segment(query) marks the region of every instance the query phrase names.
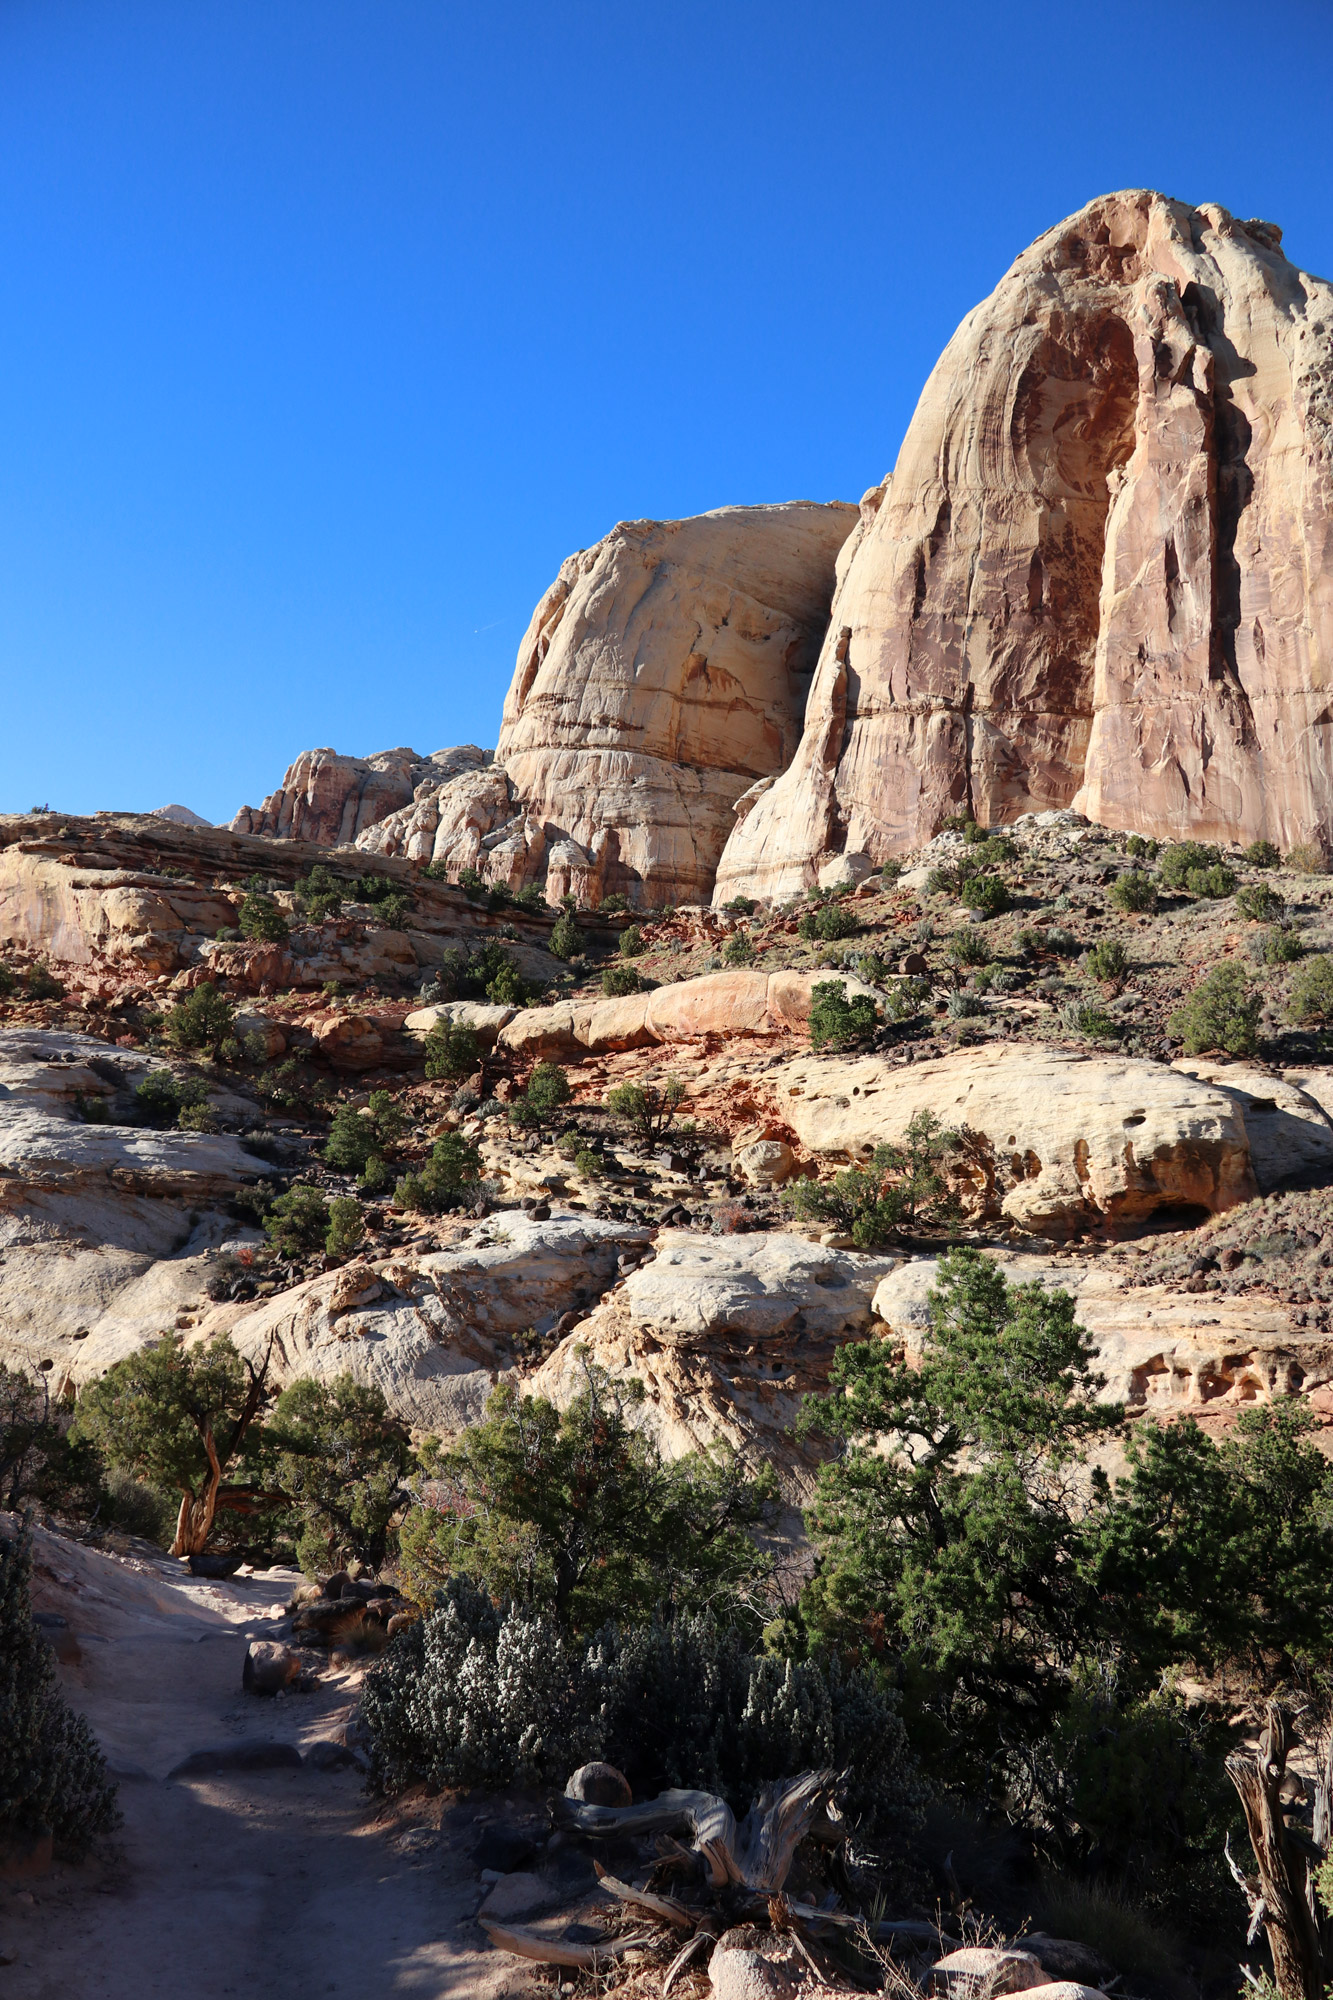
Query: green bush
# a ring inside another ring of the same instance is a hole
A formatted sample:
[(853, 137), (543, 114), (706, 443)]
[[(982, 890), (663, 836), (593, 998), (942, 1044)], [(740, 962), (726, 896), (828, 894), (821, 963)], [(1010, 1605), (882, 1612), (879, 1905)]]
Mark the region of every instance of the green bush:
[(629, 1083), (618, 1085), (607, 1093), (606, 1105), (613, 1115), (625, 1119), (645, 1143), (653, 1143), (666, 1135), (686, 1097), (685, 1085), (677, 1078), (670, 1075), (662, 1085)]
[(1159, 843), (1153, 839), (1147, 839), (1137, 834), (1131, 834), (1126, 841), (1126, 852), (1132, 857), (1150, 860), (1155, 859), (1159, 851)]
[(1258, 950), (1253, 954), (1266, 964), (1282, 964), (1296, 961), (1304, 956), (1304, 945), (1294, 928), (1284, 923), (1267, 930), (1259, 941)]
[(243, 899), (238, 916), (237, 927), (242, 938), (268, 942), (283, 942), (289, 937), (289, 926), (283, 911), (271, 895), (248, 893)]
[(751, 964), (755, 961), (756, 953), (753, 942), (747, 932), (737, 930), (728, 940), (722, 953), (725, 964), (732, 966), (743, 966)]
[(341, 1261), (351, 1257), (365, 1237), (364, 1215), (360, 1205), (353, 1197), (333, 1197), (328, 1204), (328, 1224), (324, 1247), (327, 1256)]
[(163, 1032), (169, 1045), (181, 1053), (201, 1053), (215, 1061), (240, 1056), (241, 1048), (234, 1031), (234, 1009), (230, 1001), (210, 982), (204, 982), (182, 999), (166, 1017)]
[(1274, 843), (1263, 838), (1252, 843), (1243, 853), (1242, 860), (1249, 867), (1263, 870), (1277, 867), (1281, 861), (1280, 851)]
[(782, 1193), (783, 1206), (799, 1221), (825, 1223), (850, 1236), (859, 1249), (874, 1250), (893, 1240), (902, 1230), (947, 1223), (957, 1214), (957, 1206), (940, 1166), (958, 1142), (958, 1134), (945, 1129), (933, 1113), (923, 1110), (913, 1114), (902, 1143), (877, 1146), (868, 1165), (845, 1168), (826, 1183), (804, 1178), (791, 1184)]
[(1314, 844), (1300, 844), (1290, 850), (1286, 857), (1285, 866), (1298, 873), (1313, 875), (1319, 875), (1327, 872), (1327, 858), (1321, 848)]
[(485, 988), (486, 998), (491, 1004), (518, 1007), (526, 1005), (528, 997), (528, 988), (513, 960), (507, 960), (488, 981)]
[(1289, 1002), (1289, 1015), (1293, 1021), (1301, 1023), (1314, 1022), (1325, 1026), (1333, 1016), (1333, 957), (1322, 954), (1309, 958), (1294, 977)]
[(993, 918), (1009, 910), (1011, 900), (1007, 886), (1001, 877), (991, 874), (979, 874), (963, 880), (959, 892), (960, 899), (965, 906), (983, 919)]
[(200, 1078), (178, 1078), (167, 1069), (150, 1070), (136, 1087), (134, 1094), (137, 1113), (145, 1123), (159, 1129), (164, 1129), (176, 1124), (183, 1111), (206, 1104), (209, 1086)]
[(1102, 1040), (1116, 1038), (1121, 1032), (1118, 1022), (1102, 1009), (1083, 1000), (1073, 999), (1061, 1007), (1061, 1024), (1067, 1032), (1087, 1039)]
[(440, 1018), (429, 1030), (424, 1040), (425, 1074), (427, 1079), (456, 1081), (476, 1073), (482, 1061), (481, 1047), (475, 1029)]
[(286, 1524), (296, 1543), (298, 1561), (308, 1574), (328, 1574), (355, 1560), (377, 1573), (396, 1545), (395, 1521), (408, 1497), (405, 1477), (414, 1458), (405, 1426), (389, 1411), (381, 1390), (371, 1385), (358, 1385), (346, 1371), (328, 1384), (303, 1379), (289, 1386), (278, 1399), (263, 1435), (263, 1465), (269, 1476), (266, 1483), (286, 1497)]
[(812, 1050), (838, 1052), (867, 1044), (872, 1040), (879, 1025), (879, 1011), (869, 995), (856, 995), (849, 1000), (845, 983), (835, 980), (819, 982), (812, 989), (809, 1028)]
[(729, 913), (746, 917), (752, 916), (758, 908), (758, 904), (754, 899), (738, 894), (722, 907)]
[(602, 1171), (603, 1163), (600, 1155), (590, 1147), (581, 1147), (574, 1156), (574, 1169), (582, 1180), (596, 1180)]
[(1188, 887), (1188, 876), (1195, 871), (1204, 871), (1222, 864), (1223, 857), (1220, 849), (1214, 845), (1190, 841), (1164, 847), (1159, 857), (1158, 866), (1162, 881), (1171, 889), (1180, 890)]
[(358, 899), (372, 906), (376, 919), (387, 928), (404, 929), (415, 905), (415, 899), (411, 892), (389, 876), (371, 874), (358, 877), (355, 887)]
[(443, 1211), (458, 1206), (473, 1191), (481, 1176), (481, 1157), (476, 1147), (456, 1132), (449, 1132), (436, 1141), (429, 1159), (419, 1172), (404, 1176), (397, 1184), (394, 1197), (397, 1205), (409, 1211), (428, 1212)]
[(110, 1831), (119, 1821), (115, 1788), (93, 1731), (67, 1704), (59, 1684), (51, 1651), (33, 1624), (30, 1596), (32, 1555), (30, 1535), (26, 1532), (0, 1539), (0, 1826), (29, 1837), (49, 1828), (61, 1857), (78, 1860), (98, 1836)]
[(58, 999), (64, 997), (65, 987), (40, 960), (30, 968), (25, 977), (24, 984), (28, 998), (37, 1001)]
[(328, 917), (337, 915), (344, 900), (349, 898), (349, 886), (338, 881), (326, 865), (317, 863), (307, 876), (298, 880), (295, 886), (297, 907), (306, 922), (313, 925), (320, 924)]
[(894, 1025), (916, 1018), (931, 995), (932, 989), (929, 979), (916, 976), (907, 976), (889, 980), (885, 986), (883, 1004), (885, 1019)]
[(631, 959), (642, 955), (646, 948), (642, 933), (638, 926), (630, 925), (621, 932), (619, 940), (619, 952), (622, 958)]
[(0, 1362), (0, 1509), (19, 1515), (33, 1502), (47, 1508), (70, 1507), (86, 1513), (96, 1505), (100, 1492), (102, 1467), (97, 1453), (84, 1441), (72, 1435), (65, 1414), (51, 1402), (46, 1379), (35, 1381)]
[(328, 1204), (317, 1188), (300, 1184), (274, 1200), (265, 1221), (265, 1229), (271, 1246), (278, 1255), (291, 1259), (299, 1259), (323, 1249), (329, 1224)]
[(1123, 945), (1114, 940), (1103, 940), (1091, 949), (1087, 958), (1087, 969), (1091, 977), (1101, 982), (1118, 986), (1127, 978), (1130, 970), (1130, 962)]
[(1217, 864), (1204, 868), (1189, 869), (1185, 879), (1185, 885), (1191, 894), (1202, 899), (1220, 900), (1234, 893), (1237, 886), (1237, 878), (1233, 870), (1223, 864)]
[(1285, 900), (1268, 882), (1241, 887), (1236, 895), (1236, 908), (1240, 914), (1251, 921), (1273, 923), (1281, 919), (1285, 911)]
[(950, 940), (947, 948), (948, 956), (958, 965), (968, 967), (981, 967), (989, 964), (993, 955), (991, 947), (983, 932), (971, 926), (963, 926)]
[(346, 1104), (340, 1105), (335, 1112), (323, 1151), (324, 1162), (338, 1172), (361, 1175), (372, 1155), (381, 1155), (403, 1135), (408, 1125), (407, 1116), (387, 1090), (373, 1091), (364, 1112)]
[(858, 928), (857, 920), (853, 913), (837, 901), (828, 901), (812, 912), (808, 912), (800, 918), (797, 927), (799, 936), (804, 940), (831, 942), (847, 938), (855, 934)]
[(540, 1126), (550, 1122), (561, 1107), (570, 1101), (571, 1091), (566, 1071), (553, 1061), (543, 1061), (536, 1064), (529, 1079), (526, 1091), (509, 1105), (510, 1122), (516, 1125)]
[(1059, 926), (1050, 926), (1045, 933), (1045, 944), (1047, 949), (1059, 957), (1067, 959), (1076, 957), (1080, 951), (1079, 940), (1066, 928)]
[(1186, 1054), (1197, 1054), (1217, 1049), (1233, 1055), (1252, 1054), (1258, 1049), (1258, 1027), (1262, 1006), (1262, 995), (1251, 990), (1244, 968), (1232, 961), (1217, 965), (1193, 990), (1183, 1005), (1168, 1018), (1167, 1033), (1182, 1040)]
[(18, 983), (14, 970), (7, 964), (0, 962), (0, 999), (5, 999), (11, 997), (15, 991)]
[(1119, 875), (1109, 890), (1109, 901), (1124, 914), (1154, 914), (1159, 906), (1156, 880), (1145, 870), (1134, 868)]
[(583, 936), (569, 912), (564, 911), (553, 926), (548, 943), (548, 948), (552, 955), (563, 961), (568, 962), (583, 955), (585, 948)]
[(605, 995), (615, 998), (628, 996), (641, 990), (642, 982), (637, 972), (629, 964), (613, 964), (604, 969), (601, 976), (602, 989)]
[(983, 1016), (985, 1009), (981, 997), (974, 991), (959, 989), (947, 994), (945, 1000), (946, 1012), (949, 1019), (971, 1019)]

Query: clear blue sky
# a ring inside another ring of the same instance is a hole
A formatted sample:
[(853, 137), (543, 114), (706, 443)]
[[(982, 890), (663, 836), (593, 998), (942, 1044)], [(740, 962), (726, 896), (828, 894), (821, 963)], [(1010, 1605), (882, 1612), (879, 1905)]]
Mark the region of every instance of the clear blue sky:
[(1036, 234), (1099, 192), (1139, 184), (1281, 222), (1295, 261), (1333, 275), (1333, 46), (1328, 3), (1140, 0), (1114, 5), (678, 0), (667, 6), (395, 0), (0, 0), (0, 807), (145, 808), (176, 798), (217, 819), (270, 790), (300, 748), (493, 743), (503, 694), (530, 610), (563, 558), (625, 517), (682, 515), (725, 503), (856, 496), (890, 467), (924, 378), (956, 323)]

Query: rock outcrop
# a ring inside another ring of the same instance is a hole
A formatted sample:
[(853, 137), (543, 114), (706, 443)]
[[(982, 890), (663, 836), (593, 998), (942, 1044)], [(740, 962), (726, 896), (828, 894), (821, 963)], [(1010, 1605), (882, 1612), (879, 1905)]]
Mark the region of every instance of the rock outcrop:
[(902, 1139), (912, 1115), (925, 1110), (968, 1137), (959, 1165), (970, 1179), (978, 1213), (1004, 1216), (1020, 1228), (1054, 1236), (1077, 1232), (1101, 1221), (1134, 1220), (1164, 1207), (1195, 1207), (1218, 1213), (1256, 1194), (1241, 1095), (1142, 1059), (1079, 1055), (1068, 1050), (998, 1043), (896, 1068), (882, 1058), (799, 1058), (783, 1065), (770, 1089), (781, 1116), (810, 1152), (867, 1158), (877, 1143)]
[(795, 762), (775, 784), (748, 802), (720, 864), (715, 896), (785, 894), (812, 883), (832, 856), (865, 853), (877, 862), (922, 842), (959, 809), (989, 823), (1072, 802), (1105, 825), (1157, 835), (1326, 842), (1333, 813), (1333, 733), (1324, 690), (1333, 666), (1333, 291), (1286, 260), (1277, 228), (1139, 190), (1102, 197), (1040, 238), (961, 325), (926, 384), (890, 482), (867, 495), (845, 560)]
[(490, 753), (469, 744), (440, 751), (426, 758), (409, 748), (396, 748), (361, 759), (323, 748), (303, 752), (289, 768), (280, 787), (256, 809), (243, 805), (231, 822), (232, 832), (303, 841), (328, 847), (352, 845), (366, 829), (411, 802), (420, 787), (430, 792), (463, 772), (481, 770), (490, 762)]

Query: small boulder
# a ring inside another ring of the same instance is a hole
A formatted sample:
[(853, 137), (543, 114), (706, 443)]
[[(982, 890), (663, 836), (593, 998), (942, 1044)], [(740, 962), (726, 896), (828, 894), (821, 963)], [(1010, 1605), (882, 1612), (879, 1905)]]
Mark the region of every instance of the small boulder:
[(604, 1762), (593, 1762), (577, 1768), (568, 1779), (564, 1796), (584, 1803), (607, 1807), (624, 1807), (633, 1804), (633, 1794), (627, 1779), (616, 1767)]
[(926, 976), (929, 971), (928, 961), (922, 953), (913, 951), (906, 954), (900, 961), (899, 970), (902, 975), (917, 977)]
[(478, 1915), (499, 1922), (517, 1919), (534, 1912), (558, 1899), (559, 1892), (535, 1874), (519, 1872), (502, 1875), (493, 1885), (480, 1906)]
[(748, 1925), (722, 1934), (708, 1962), (711, 1990), (717, 2000), (796, 2000), (801, 1991), (805, 1963), (792, 1940)]
[(790, 1179), (796, 1163), (795, 1155), (791, 1147), (781, 1140), (762, 1139), (740, 1149), (734, 1156), (735, 1162), (751, 1185), (778, 1185)]
[(302, 1672), (302, 1662), (295, 1652), (278, 1642), (258, 1640), (249, 1644), (243, 1667), (242, 1681), (245, 1692), (266, 1696), (274, 1695), (297, 1680)]
[(1102, 1989), (1070, 1980), (1062, 1980), (1045, 1983), (1037, 1987), (1024, 1989), (1043, 2000), (1108, 2000)]
[(987, 2000), (1049, 1984), (1048, 1976), (1039, 1959), (1031, 1952), (1005, 1947), (972, 1946), (947, 1953), (937, 1961), (930, 1974), (931, 1991), (950, 2000), (977, 2000), (984, 1993)]
[(304, 1760), (307, 1767), (318, 1771), (331, 1772), (348, 1768), (365, 1771), (370, 1767), (363, 1753), (354, 1746), (329, 1739), (319, 1739), (307, 1746)]
[(241, 1555), (202, 1553), (188, 1556), (188, 1566), (191, 1576), (220, 1580), (230, 1580), (241, 1566), (244, 1559)]
[(302, 1762), (300, 1751), (293, 1744), (255, 1739), (241, 1739), (234, 1742), (202, 1748), (189, 1754), (168, 1772), (168, 1779), (242, 1771), (246, 1772), (279, 1769), (300, 1769)]

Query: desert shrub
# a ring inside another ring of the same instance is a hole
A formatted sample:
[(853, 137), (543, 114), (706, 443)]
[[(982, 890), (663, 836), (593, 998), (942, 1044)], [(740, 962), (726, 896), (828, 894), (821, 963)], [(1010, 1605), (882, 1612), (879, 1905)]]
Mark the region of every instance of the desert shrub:
[(1241, 858), (1244, 864), (1251, 868), (1263, 870), (1274, 868), (1280, 865), (1281, 857), (1280, 851), (1274, 843), (1265, 839), (1259, 839), (1250, 844), (1244, 851)]
[(892, 968), (890, 962), (877, 952), (865, 952), (855, 958), (855, 970), (858, 977), (868, 984), (882, 986), (892, 978)]
[(114, 1468), (105, 1472), (97, 1504), (98, 1523), (154, 1543), (164, 1549), (170, 1548), (176, 1531), (179, 1497), (167, 1490), (136, 1478), (121, 1468)]
[(305, 1380), (291, 1384), (279, 1397), (263, 1434), (263, 1464), (269, 1486), (285, 1496), (287, 1528), (294, 1538), (301, 1567), (309, 1573), (330, 1573), (354, 1559), (377, 1572), (394, 1546), (394, 1523), (408, 1496), (405, 1479), (413, 1458), (407, 1430), (389, 1411), (380, 1389), (358, 1384), (346, 1371), (328, 1384)]
[(485, 997), (490, 1004), (518, 1007), (526, 1005), (529, 995), (529, 990), (516, 965), (510, 958), (498, 968), (485, 984)]
[(303, 1057), (293, 1055), (278, 1064), (261, 1070), (253, 1084), (256, 1094), (266, 1105), (283, 1110), (306, 1112), (325, 1103), (330, 1089), (324, 1079), (312, 1076)]
[(1289, 1000), (1289, 1012), (1292, 1020), (1300, 1023), (1313, 1022), (1324, 1025), (1333, 1017), (1333, 957), (1321, 954), (1310, 958), (1294, 977)]
[(414, 906), (415, 899), (410, 891), (391, 877), (377, 874), (366, 874), (356, 879), (355, 892), (358, 900), (371, 905), (377, 920), (387, 928), (404, 929)]
[(352, 1256), (365, 1236), (364, 1214), (359, 1203), (350, 1196), (334, 1197), (328, 1204), (328, 1224), (324, 1247), (326, 1255), (333, 1259), (344, 1260)]
[(857, 919), (851, 911), (835, 900), (824, 903), (817, 909), (802, 916), (797, 927), (799, 936), (806, 941), (834, 942), (854, 935), (858, 928)]
[(1186, 873), (1185, 884), (1190, 894), (1203, 899), (1220, 900), (1234, 893), (1237, 885), (1237, 878), (1233, 870), (1223, 864), (1219, 863), (1205, 868), (1192, 868)]
[(541, 884), (531, 882), (513, 893), (513, 902), (517, 908), (533, 913), (540, 913), (546, 909), (546, 900)]
[(298, 910), (307, 923), (317, 924), (338, 913), (344, 900), (349, 899), (349, 885), (339, 881), (325, 864), (316, 864), (306, 877), (298, 879), (295, 885), (295, 894)]
[(1242, 886), (1236, 894), (1236, 908), (1240, 914), (1250, 920), (1265, 923), (1279, 922), (1285, 911), (1285, 900), (1269, 883)]
[(574, 1156), (574, 1169), (582, 1180), (594, 1180), (598, 1178), (602, 1170), (603, 1163), (600, 1155), (590, 1147), (581, 1147)]
[(176, 1120), (178, 1129), (189, 1132), (212, 1133), (221, 1130), (219, 1120), (207, 1104), (201, 1103), (182, 1107)]
[(758, 908), (758, 904), (754, 899), (738, 894), (722, 907), (731, 914), (747, 917), (752, 916)]
[(1001, 965), (991, 965), (986, 974), (990, 990), (1000, 993), (1015, 991), (1023, 982), (1024, 974), (1017, 968)]
[(128, 1356), (82, 1390), (76, 1408), (73, 1435), (87, 1440), (109, 1466), (180, 1497), (173, 1554), (197, 1553), (207, 1546), (218, 1512), (230, 1503), (223, 1496), (223, 1480), (242, 1452), (266, 1401), (266, 1362), (258, 1368), (240, 1356), (226, 1335), (188, 1350), (178, 1338), (166, 1339)]
[(932, 867), (928, 872), (924, 887), (924, 893), (928, 896), (955, 892), (959, 885), (960, 877), (956, 869), (947, 865), (941, 864)]
[(1103, 940), (1091, 949), (1087, 957), (1087, 969), (1092, 978), (1104, 983), (1118, 985), (1127, 978), (1130, 970), (1130, 962), (1123, 945), (1114, 940)]
[(177, 1078), (169, 1069), (149, 1070), (134, 1091), (136, 1111), (146, 1124), (162, 1129), (175, 1125), (183, 1112), (206, 1104), (209, 1086), (200, 1078)]
[(1135, 868), (1120, 874), (1109, 890), (1109, 901), (1124, 914), (1151, 914), (1156, 912), (1158, 905), (1156, 879), (1145, 870)]
[(1075, 998), (1067, 1002), (1061, 1009), (1061, 1023), (1066, 1032), (1088, 1039), (1103, 1040), (1117, 1037), (1121, 1032), (1118, 1022), (1102, 1009), (1086, 1001)]
[(1293, 962), (1304, 956), (1304, 946), (1299, 935), (1293, 927), (1284, 923), (1266, 930), (1257, 942), (1257, 949), (1251, 946), (1251, 955), (1257, 957), (1262, 963), (1272, 965)]
[(282, 910), (273, 897), (267, 894), (247, 893), (242, 902), (238, 916), (237, 927), (242, 938), (259, 941), (278, 942), (286, 940), (289, 935), (289, 925)]
[(358, 1180), (358, 1185), (367, 1193), (373, 1195), (385, 1192), (393, 1183), (393, 1171), (381, 1155), (372, 1153), (367, 1160)]
[(619, 913), (628, 911), (630, 906), (628, 896), (623, 892), (616, 891), (603, 898), (601, 909), (605, 912)]
[(402, 1177), (395, 1188), (395, 1203), (406, 1210), (422, 1212), (444, 1211), (459, 1205), (475, 1187), (481, 1176), (481, 1157), (476, 1147), (456, 1132), (449, 1132), (436, 1141), (429, 1159), (419, 1171)]
[(724, 962), (728, 965), (747, 965), (753, 963), (756, 957), (755, 947), (748, 933), (743, 931), (736, 931), (728, 940), (723, 951)]
[(234, 1009), (230, 1001), (210, 982), (203, 982), (179, 1002), (166, 1017), (163, 1030), (165, 1038), (171, 1047), (182, 1053), (201, 1053), (215, 1061), (240, 1056), (241, 1050), (234, 1028)]
[(540, 1127), (551, 1120), (562, 1106), (570, 1101), (571, 1091), (566, 1070), (552, 1061), (543, 1061), (534, 1065), (525, 1093), (509, 1105), (510, 1122), (516, 1125)]
[(323, 1151), (323, 1161), (337, 1172), (360, 1175), (373, 1155), (381, 1156), (407, 1131), (407, 1115), (388, 1091), (381, 1089), (371, 1093), (368, 1104), (362, 1112), (347, 1104), (337, 1106)]
[(264, 1224), (271, 1248), (280, 1256), (296, 1260), (323, 1250), (329, 1223), (328, 1204), (318, 1188), (299, 1184), (276, 1198), (271, 1205)]
[(1233, 962), (1217, 965), (1193, 990), (1183, 1005), (1168, 1017), (1167, 1033), (1182, 1040), (1187, 1054), (1199, 1054), (1216, 1048), (1234, 1055), (1253, 1054), (1258, 1046), (1258, 1031), (1262, 1005), (1262, 994), (1252, 991), (1243, 967)]
[(914, 975), (888, 980), (884, 990), (884, 1014), (889, 1023), (899, 1024), (916, 1017), (931, 996), (932, 988), (929, 979)]
[(585, 949), (585, 942), (581, 932), (568, 911), (563, 911), (553, 927), (548, 942), (548, 948), (553, 956), (567, 962), (581, 956)]
[(1050, 926), (1045, 933), (1045, 945), (1049, 951), (1062, 958), (1075, 958), (1081, 949), (1078, 939), (1067, 929), (1061, 926)]
[(661, 1139), (671, 1127), (686, 1096), (685, 1085), (676, 1076), (669, 1076), (662, 1085), (629, 1083), (618, 1085), (607, 1093), (606, 1105), (612, 1114), (627, 1121), (642, 1141), (650, 1143)]
[(457, 1080), (475, 1073), (481, 1063), (481, 1047), (474, 1029), (442, 1018), (430, 1028), (424, 1040), (425, 1074), (428, 1079)]
[(1222, 854), (1218, 846), (1192, 841), (1165, 846), (1157, 859), (1161, 880), (1171, 889), (1179, 890), (1187, 888), (1189, 874), (1194, 871), (1202, 871), (1222, 864)]
[(971, 926), (964, 926), (951, 937), (947, 950), (949, 958), (961, 967), (980, 967), (989, 964), (993, 955), (989, 942), (981, 931)]
[(637, 972), (629, 964), (612, 964), (603, 970), (601, 977), (602, 991), (609, 997), (623, 997), (641, 991), (642, 982)]
[(24, 986), (28, 998), (36, 1001), (58, 999), (64, 996), (65, 988), (44, 963), (39, 961), (30, 968), (24, 977)]
[(1326, 873), (1328, 865), (1326, 856), (1319, 846), (1312, 844), (1298, 844), (1287, 853), (1285, 866), (1299, 873), (1314, 875)]
[(496, 1597), (507, 1597), (551, 1615), (559, 1629), (591, 1631), (609, 1616), (648, 1615), (659, 1602), (685, 1607), (735, 1599), (766, 1573), (770, 1563), (747, 1531), (766, 1514), (774, 1483), (769, 1475), (753, 1480), (729, 1448), (696, 1453), (668, 1462), (638, 1418), (641, 1384), (621, 1384), (586, 1362), (583, 1388), (563, 1412), (504, 1383), (491, 1394), (483, 1421), (466, 1429), (451, 1449), (423, 1451), (432, 1504), (412, 1510), (401, 1530), (401, 1565), (415, 1593), (423, 1596), (452, 1573), (470, 1574)]
[(826, 1183), (804, 1178), (789, 1185), (782, 1193), (783, 1206), (799, 1221), (827, 1223), (851, 1237), (859, 1249), (878, 1249), (904, 1230), (947, 1223), (958, 1213), (941, 1166), (957, 1143), (957, 1134), (944, 1128), (934, 1113), (923, 1110), (913, 1114), (902, 1143), (885, 1143), (876, 1148), (868, 1165), (845, 1168)]
[(1131, 834), (1126, 841), (1126, 852), (1132, 857), (1150, 860), (1155, 859), (1159, 851), (1159, 843), (1154, 839), (1147, 839), (1137, 834)]
[(993, 918), (1009, 909), (1011, 901), (1007, 885), (1000, 876), (992, 874), (979, 874), (968, 878), (960, 885), (959, 896), (964, 906), (983, 919)]
[(0, 1363), (0, 1509), (19, 1514), (32, 1502), (48, 1508), (73, 1506), (87, 1512), (97, 1501), (101, 1479), (100, 1459), (87, 1442), (71, 1435), (68, 1417), (52, 1404), (46, 1381), (33, 1382), (29, 1377)]
[(875, 1003), (868, 995), (855, 995), (849, 999), (845, 982), (833, 980), (819, 982), (812, 989), (809, 1028), (812, 1049), (816, 1052), (828, 1051), (837, 1052), (864, 1045), (871, 1041), (879, 1024), (879, 1013)]
[(62, 1856), (78, 1860), (97, 1837), (117, 1825), (116, 1789), (108, 1773), (105, 1759), (89, 1724), (69, 1707), (61, 1690), (50, 1651), (33, 1624), (30, 1597), (32, 1553), (29, 1533), (0, 1538), (0, 1825), (31, 1836), (48, 1827)]
[(631, 959), (642, 955), (646, 948), (642, 933), (637, 925), (630, 925), (621, 932), (618, 947), (621, 957)]
[(17, 977), (12, 967), (0, 960), (0, 999), (10, 998), (15, 992), (18, 982)]
[(982, 1016), (985, 1011), (983, 1001), (977, 992), (960, 989), (948, 993), (945, 998), (946, 1013), (949, 1018), (955, 1020), (973, 1019)]

